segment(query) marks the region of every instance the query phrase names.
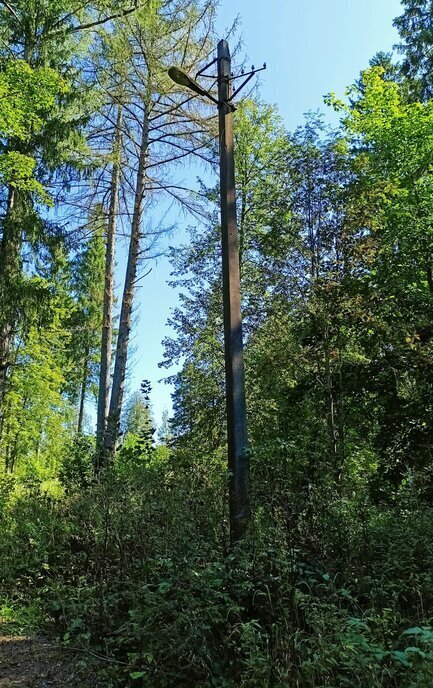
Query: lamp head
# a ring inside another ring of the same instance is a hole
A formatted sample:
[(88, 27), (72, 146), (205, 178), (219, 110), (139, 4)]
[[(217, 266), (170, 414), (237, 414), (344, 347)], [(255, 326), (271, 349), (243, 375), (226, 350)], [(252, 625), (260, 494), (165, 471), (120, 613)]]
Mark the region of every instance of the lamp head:
[(177, 84), (185, 87), (200, 95), (204, 96), (209, 97), (208, 92), (204, 89), (194, 80), (182, 69), (178, 67), (173, 66), (169, 68), (168, 73), (173, 82)]
[(204, 89), (181, 68), (173, 66), (169, 68), (168, 73), (173, 82), (207, 98), (220, 107), (224, 104), (232, 113), (236, 108), (231, 102), (224, 103), (220, 103), (211, 93)]

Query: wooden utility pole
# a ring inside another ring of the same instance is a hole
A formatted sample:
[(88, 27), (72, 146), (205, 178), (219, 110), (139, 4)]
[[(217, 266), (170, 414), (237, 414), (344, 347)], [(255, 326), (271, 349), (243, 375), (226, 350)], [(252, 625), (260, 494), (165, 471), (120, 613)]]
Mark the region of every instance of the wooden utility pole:
[[(240, 289), (240, 277), (234, 163), (233, 120), (234, 107), (231, 103), (232, 85), (231, 58), (227, 41), (221, 39), (217, 48), (217, 58), (203, 68), (196, 76), (203, 75), (206, 69), (216, 62), (218, 63), (218, 100), (181, 68), (173, 66), (168, 70), (169, 77), (180, 86), (185, 87), (217, 104), (219, 112), (220, 184), (224, 323), (227, 422), (228, 442), (228, 462), (230, 474), (229, 498), (230, 537), (232, 543), (239, 541), (246, 535), (251, 517), (249, 493), (249, 466), (247, 448), (247, 431)], [(254, 75), (258, 71), (253, 66), (251, 72), (245, 75), (245, 80), (238, 89), (238, 93)]]
[(249, 470), (247, 450), (247, 434), (245, 389), (240, 291), (240, 278), (234, 162), (233, 127), (233, 107), (228, 103), (231, 96), (231, 58), (227, 41), (221, 40), (218, 44), (217, 56), (218, 74), (220, 173), (223, 291), (226, 391), (227, 430), (228, 436), (228, 462), (230, 474), (229, 499), (230, 537), (232, 542), (237, 542), (245, 536), (250, 520), (249, 479)]

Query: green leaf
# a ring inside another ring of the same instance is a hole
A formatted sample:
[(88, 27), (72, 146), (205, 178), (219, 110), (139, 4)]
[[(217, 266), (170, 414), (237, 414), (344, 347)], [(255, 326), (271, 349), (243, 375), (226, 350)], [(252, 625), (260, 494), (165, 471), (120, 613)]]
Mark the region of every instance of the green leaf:
[(422, 628), (418, 627), (411, 627), (403, 632), (402, 635), (421, 635), (425, 632), (424, 631)]
[(412, 663), (408, 660), (408, 656), (403, 652), (399, 651), (395, 651), (392, 653), (394, 658), (395, 659), (401, 664), (404, 666), (408, 666), (406, 667), (412, 666)]
[(145, 676), (145, 672), (141, 671), (138, 671), (130, 673), (130, 678), (134, 680), (140, 679), (141, 678)]
[(420, 648), (412, 646), (411, 647), (407, 647), (405, 650), (405, 653), (415, 653), (419, 655), (420, 657), (425, 658), (425, 652), (423, 652)]

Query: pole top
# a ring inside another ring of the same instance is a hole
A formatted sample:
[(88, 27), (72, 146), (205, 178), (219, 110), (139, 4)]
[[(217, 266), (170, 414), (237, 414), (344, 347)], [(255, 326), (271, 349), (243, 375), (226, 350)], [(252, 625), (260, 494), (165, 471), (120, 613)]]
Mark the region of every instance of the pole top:
[(230, 59), (230, 53), (229, 46), (227, 40), (223, 39), (221, 39), (218, 44), (217, 49), (218, 54), (218, 58), (226, 58)]

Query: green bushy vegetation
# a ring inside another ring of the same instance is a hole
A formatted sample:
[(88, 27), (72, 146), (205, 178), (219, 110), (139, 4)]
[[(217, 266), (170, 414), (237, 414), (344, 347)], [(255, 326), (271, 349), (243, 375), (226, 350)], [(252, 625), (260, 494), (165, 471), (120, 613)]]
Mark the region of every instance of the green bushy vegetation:
[(294, 491), (289, 466), (274, 456), (268, 465), (252, 457), (253, 476), (260, 484), (263, 472), (268, 474), (266, 489), (255, 495), (255, 520), (248, 541), (229, 551), (227, 525), (220, 517), (224, 512), (226, 475), (223, 461), (216, 460), (206, 465), (175, 455), (114, 469), (99, 482), (69, 482), (54, 494), (41, 491), (40, 486), (3, 478), (1, 507), (2, 615), (22, 628), (43, 627), (50, 629), (68, 646), (82, 650), (93, 672), (97, 666), (98, 685), (189, 686), (237, 686), (258, 688), (272, 686), (430, 686), (433, 676), (433, 631), (431, 627), (433, 557), (432, 506), (414, 496), (408, 484), (396, 497), (392, 505), (377, 507), (362, 491), (345, 497), (328, 486), (315, 486), (307, 497)]

